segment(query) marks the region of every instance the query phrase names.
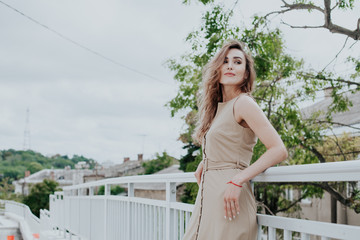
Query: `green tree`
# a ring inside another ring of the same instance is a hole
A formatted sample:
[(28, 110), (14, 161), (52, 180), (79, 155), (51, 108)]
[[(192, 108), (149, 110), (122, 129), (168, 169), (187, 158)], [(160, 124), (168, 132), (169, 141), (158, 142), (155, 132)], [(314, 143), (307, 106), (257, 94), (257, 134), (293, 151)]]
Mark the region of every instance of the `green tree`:
[(19, 202), (22, 202), (22, 196), (18, 194), (13, 193), (14, 189), (14, 185), (12, 185), (10, 180), (7, 176), (6, 178), (2, 178), (0, 184), (0, 199), (7, 200), (11, 200)]
[[(359, 78), (360, 72), (360, 65), (357, 59), (349, 58), (354, 67), (354, 71), (348, 80), (344, 80), (345, 76), (341, 76), (334, 73), (309, 69), (304, 68), (303, 60), (295, 58), (286, 53), (282, 34), (279, 29), (270, 28), (267, 19), (263, 17), (255, 16), (250, 27), (242, 26), (237, 26), (230, 24), (234, 9), (227, 10), (224, 6), (217, 4), (212, 4), (212, 8), (204, 14), (200, 28), (189, 34), (185, 40), (191, 45), (192, 51), (181, 56), (179, 60), (171, 59), (167, 61), (168, 67), (175, 73), (174, 77), (179, 83), (179, 89), (177, 94), (167, 105), (171, 111), (172, 116), (184, 111), (188, 113), (182, 116), (187, 127), (180, 137), (188, 150), (188, 154), (179, 160), (184, 171), (195, 171), (201, 153), (192, 141), (191, 136), (194, 130), (195, 116), (197, 111), (196, 98), (201, 78), (201, 70), (226, 39), (233, 38), (245, 42), (254, 58), (257, 75), (256, 90), (253, 94), (257, 102), (281, 137), (289, 151), (289, 158), (284, 164), (324, 163), (328, 161), (327, 157), (320, 153), (317, 147), (323, 144), (326, 139), (321, 132), (337, 125), (332, 122), (332, 114), (347, 111), (352, 104), (346, 96), (340, 93), (346, 91), (353, 93), (360, 90)], [(304, 198), (312, 196), (321, 197), (324, 191), (327, 191), (335, 196), (344, 205), (353, 208), (357, 213), (360, 202), (354, 198), (347, 198), (339, 194), (337, 187), (329, 183), (309, 184), (299, 183), (298, 187), (303, 188), (303, 193), (297, 200), (290, 202), (284, 197), (286, 188), (290, 186), (287, 182), (280, 184), (258, 184), (255, 189), (256, 198), (265, 205), (268, 213), (276, 213), (282, 211), (288, 211)], [(333, 87), (332, 102), (320, 122), (320, 113), (315, 113), (306, 119), (303, 118), (299, 107), (302, 102), (315, 99), (316, 93), (327, 87)], [(252, 163), (267, 150), (260, 141), (255, 145)], [(195, 200), (197, 188), (190, 185), (186, 192), (186, 201), (190, 202)], [(205, 4), (215, 1), (200, 1)]]
[(55, 193), (53, 192), (62, 190), (57, 186), (59, 185), (56, 181), (48, 179), (44, 179), (43, 182), (39, 183), (36, 184), (31, 187), (30, 193), (29, 195), (24, 197), (23, 203), (27, 205), (32, 210), (33, 214), (39, 217), (40, 213), (40, 209), (49, 209), (49, 195)]
[(141, 163), (145, 170), (144, 174), (152, 174), (159, 171), (172, 165), (176, 160), (175, 158), (170, 156), (164, 151), (161, 156), (159, 153), (156, 153), (156, 158), (152, 160)]
[(36, 162), (31, 162), (28, 166), (27, 168), (30, 172), (32, 174), (39, 171), (43, 169), (42, 165), (40, 163)]
[(22, 177), (24, 177), (24, 173), (26, 169), (24, 166), (16, 166), (16, 163), (15, 166), (9, 166), (1, 167), (0, 170), (3, 173), (4, 177), (8, 177), (11, 181), (16, 180)]

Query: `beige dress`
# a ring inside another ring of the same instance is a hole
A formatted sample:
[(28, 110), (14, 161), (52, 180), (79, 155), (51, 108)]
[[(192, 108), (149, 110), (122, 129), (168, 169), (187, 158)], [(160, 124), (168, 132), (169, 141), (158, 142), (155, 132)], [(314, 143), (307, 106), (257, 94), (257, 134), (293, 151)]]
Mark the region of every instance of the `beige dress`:
[(236, 218), (231, 221), (224, 219), (224, 193), (227, 186), (227, 182), (249, 165), (251, 160), (254, 146), (258, 138), (250, 128), (245, 128), (238, 124), (234, 118), (233, 109), (235, 101), (241, 101), (241, 97), (246, 94), (240, 94), (239, 96), (229, 101), (222, 103), (218, 103), (218, 108), (214, 119), (210, 128), (206, 134), (204, 139), (203, 148), (204, 168), (198, 193), (193, 211), (185, 234), (183, 240), (255, 240), (257, 236), (256, 205), (254, 196), (249, 182), (244, 183), (241, 190), (239, 203), (240, 209), (240, 214)]

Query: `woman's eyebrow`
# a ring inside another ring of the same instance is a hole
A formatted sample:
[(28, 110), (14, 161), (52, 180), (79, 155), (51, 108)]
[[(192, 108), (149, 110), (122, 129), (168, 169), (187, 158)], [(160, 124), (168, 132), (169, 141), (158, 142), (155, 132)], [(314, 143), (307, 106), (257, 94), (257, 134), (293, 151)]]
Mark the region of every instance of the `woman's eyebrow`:
[[(242, 60), (243, 59), (239, 56), (235, 56), (232, 58), (237, 59), (238, 58)], [(225, 57), (225, 59), (228, 59), (228, 57)]]

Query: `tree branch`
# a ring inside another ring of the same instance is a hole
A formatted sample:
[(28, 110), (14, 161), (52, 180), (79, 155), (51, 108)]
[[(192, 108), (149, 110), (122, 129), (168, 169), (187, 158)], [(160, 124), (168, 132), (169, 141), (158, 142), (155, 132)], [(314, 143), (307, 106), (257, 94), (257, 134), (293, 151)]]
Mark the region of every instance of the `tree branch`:
[(307, 149), (313, 153), (314, 153), (317, 158), (318, 158), (321, 163), (325, 163), (326, 161), (324, 157), (315, 147), (311, 146), (307, 146), (305, 145), (301, 142), (300, 141), (300, 145), (306, 149)]
[(331, 19), (331, 13), (337, 6), (338, 8), (339, 2), (331, 9), (331, 0), (324, 0), (324, 10), (320, 7), (313, 4), (302, 3), (290, 4), (283, 0), (281, 1), (285, 4), (280, 8), (285, 8), (284, 10), (271, 12), (265, 15), (266, 19), (269, 15), (276, 14), (283, 14), (290, 11), (297, 10), (316, 10), (320, 12), (324, 15), (324, 26), (294, 26), (287, 24), (285, 24), (293, 28), (324, 28), (328, 30), (333, 33), (337, 33), (345, 35), (355, 40), (360, 40), (360, 18), (357, 22), (357, 26), (355, 30), (351, 30), (338, 25), (334, 24)]
[(291, 9), (285, 9), (287, 10), (278, 11), (274, 11), (269, 13), (264, 16), (265, 19), (269, 16), (273, 14), (282, 14), (286, 12), (291, 11)]
[(324, 28), (324, 25), (316, 26), (294, 26), (289, 24), (282, 21), (281, 22), (281, 23), (288, 26), (292, 28), (305, 28), (303, 29), (312, 28)]
[(333, 59), (322, 69), (322, 73), (336, 58), (337, 60), (337, 58), (341, 52), (342, 52), (346, 45), (349, 38), (349, 36), (348, 36), (345, 41), (342, 48), (340, 50), (336, 55), (334, 58), (335, 59)]
[(317, 186), (323, 189), (329, 193), (330, 193), (333, 198), (334, 196), (334, 198), (345, 206), (346, 206), (350, 207), (350, 203), (349, 199), (348, 199), (343, 196), (329, 185), (330, 184), (323, 182), (325, 183), (310, 183), (314, 186)]
[[(320, 123), (327, 123), (336, 125), (348, 127), (353, 129), (360, 130), (360, 128), (356, 127), (350, 125), (337, 122), (327, 121), (320, 120), (317, 120), (313, 122)], [(313, 121), (313, 119), (303, 119), (306, 121)]]
[(321, 12), (324, 13), (324, 9), (321, 8), (321, 7), (311, 4), (297, 3), (299, 4), (289, 4), (283, 0), (282, 1), (284, 4), (285, 5), (280, 7), (285, 8), (287, 8), (291, 10), (316, 10)]
[(296, 200), (294, 201), (288, 206), (284, 208), (277, 210), (276, 213), (279, 212), (281, 212), (286, 211), (294, 206), (303, 199), (305, 198), (305, 195), (302, 196)]
[(344, 159), (345, 162), (347, 160), (345, 155), (342, 150), (341, 145), (340, 147), (339, 141), (337, 137), (331, 128), (331, 132), (332, 132), (334, 137), (335, 137), (336, 140), (337, 141), (333, 140), (337, 146), (340, 152)]
[(331, 7), (331, 11), (332, 11), (339, 5), (340, 1), (338, 1), (332, 9)]
[(305, 74), (299, 73), (300, 76), (307, 78), (315, 79), (319, 80), (330, 81), (342, 82), (347, 84), (359, 86), (360, 88), (360, 83), (347, 80), (341, 79), (334, 79), (322, 77), (320, 78), (313, 75), (307, 74)]
[(325, 12), (324, 10), (325, 23), (325, 27), (330, 27), (332, 25), (331, 18), (331, 0), (324, 0), (324, 8)]
[(275, 215), (271, 210), (265, 203), (258, 201), (256, 201), (256, 205), (258, 206), (262, 206), (263, 207), (267, 210), (269, 210), (267, 211), (271, 214), (270, 215), (276, 216)]
[[(348, 154), (355, 154), (360, 153), (360, 151), (355, 151), (351, 152), (342, 153), (347, 155)], [(328, 154), (324, 156), (336, 156), (343, 155), (341, 153), (337, 153), (335, 154)]]

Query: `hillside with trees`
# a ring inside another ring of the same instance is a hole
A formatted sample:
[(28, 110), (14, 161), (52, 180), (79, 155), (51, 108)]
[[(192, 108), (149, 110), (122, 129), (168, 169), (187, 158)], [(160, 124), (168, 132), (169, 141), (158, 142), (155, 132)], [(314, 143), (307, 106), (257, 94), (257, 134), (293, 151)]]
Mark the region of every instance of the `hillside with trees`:
[(81, 161), (85, 162), (90, 165), (90, 169), (93, 169), (97, 161), (87, 158), (83, 156), (75, 155), (71, 158), (66, 155), (61, 155), (57, 154), (52, 156), (45, 156), (40, 153), (30, 150), (23, 151), (19, 150), (9, 149), (0, 151), (0, 178), (7, 178), (11, 183), (13, 180), (17, 180), (24, 177), (25, 171), (29, 170), (31, 174), (32, 174), (43, 169), (62, 169), (66, 166), (71, 166), (69, 167), (74, 168), (75, 164)]

